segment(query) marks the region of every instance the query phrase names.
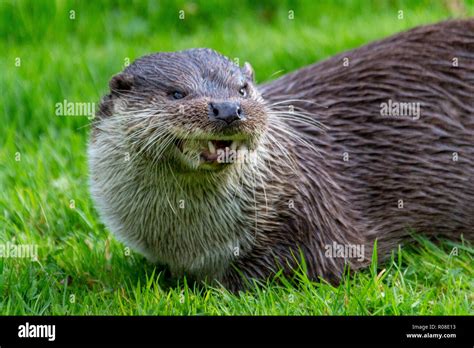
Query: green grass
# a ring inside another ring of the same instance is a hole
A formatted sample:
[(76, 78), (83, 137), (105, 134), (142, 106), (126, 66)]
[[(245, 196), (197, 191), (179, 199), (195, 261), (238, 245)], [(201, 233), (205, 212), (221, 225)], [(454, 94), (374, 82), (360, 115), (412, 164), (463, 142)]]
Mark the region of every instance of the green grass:
[[(111, 237), (99, 220), (88, 193), (86, 153), (89, 120), (82, 117), (56, 117), (54, 104), (62, 101), (97, 102), (106, 91), (109, 78), (122, 69), (127, 58), (131, 60), (150, 52), (176, 50), (194, 47), (212, 47), (233, 58), (251, 62), (261, 83), (279, 71), (285, 72), (414, 26), (450, 18), (474, 16), (474, 1), (323, 1), (280, 2), (166, 1), (155, 2), (23, 1), (0, 1), (0, 243), (35, 244), (39, 247), (39, 261), (16, 258), (0, 258), (0, 314), (235, 314), (360, 314), (364, 315), (405, 314), (473, 314), (473, 249), (469, 245), (449, 242), (433, 243), (421, 238), (416, 245), (403, 249), (389, 260), (346, 279), (337, 288), (325, 283), (313, 283), (301, 276), (297, 286), (284, 282), (267, 284), (252, 292), (235, 296), (220, 288), (187, 286), (183, 279), (177, 284), (165, 279), (156, 269), (137, 254), (126, 255), (126, 248)], [(288, 20), (288, 10), (294, 10), (295, 20)], [(185, 21), (178, 18), (179, 10), (185, 10)], [(453, 247), (458, 247), (458, 256), (449, 255)], [(398, 10), (404, 10), (404, 19), (398, 19)], [(75, 10), (75, 20), (69, 19), (70, 10)], [(15, 66), (16, 57), (21, 58), (21, 66)]]

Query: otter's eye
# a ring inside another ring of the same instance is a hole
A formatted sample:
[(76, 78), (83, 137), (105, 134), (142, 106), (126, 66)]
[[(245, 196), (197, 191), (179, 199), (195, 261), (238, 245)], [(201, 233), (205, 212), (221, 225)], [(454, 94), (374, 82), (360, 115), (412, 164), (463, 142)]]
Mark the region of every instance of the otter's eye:
[(247, 95), (247, 87), (249, 86), (245, 85), (243, 86), (239, 89), (239, 93), (244, 97), (248, 96)]
[(172, 94), (173, 98), (176, 99), (180, 99), (184, 98), (185, 94), (183, 92), (175, 91)]

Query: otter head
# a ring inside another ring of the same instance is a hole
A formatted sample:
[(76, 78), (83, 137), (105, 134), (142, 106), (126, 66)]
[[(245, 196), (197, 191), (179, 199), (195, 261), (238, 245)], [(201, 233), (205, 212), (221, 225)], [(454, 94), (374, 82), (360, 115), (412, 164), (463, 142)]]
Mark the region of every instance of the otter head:
[(231, 167), (238, 162), (251, 160), (266, 128), (267, 115), (262, 97), (254, 85), (253, 69), (247, 62), (241, 69), (227, 58), (210, 49), (192, 49), (179, 52), (151, 54), (138, 59), (110, 81), (110, 93), (103, 101), (98, 116), (114, 119), (117, 126), (123, 129), (125, 139), (129, 142), (132, 153), (146, 156), (154, 163), (165, 163), (172, 166), (177, 172), (186, 173), (193, 172), (210, 173)]

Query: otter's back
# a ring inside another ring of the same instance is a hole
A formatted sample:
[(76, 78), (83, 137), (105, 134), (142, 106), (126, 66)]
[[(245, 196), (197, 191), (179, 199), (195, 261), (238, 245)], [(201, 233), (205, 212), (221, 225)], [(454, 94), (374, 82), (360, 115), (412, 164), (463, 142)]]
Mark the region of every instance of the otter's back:
[(446, 22), (418, 28), (348, 52), (289, 74), (260, 87), (268, 104), (277, 103), (279, 109), (290, 106), (296, 111), (294, 117), (309, 116), (329, 128), (325, 132), (308, 123), (286, 117), (284, 122), (294, 129), (307, 141), (315, 145), (322, 158), (312, 148), (300, 143), (295, 154), (309, 182), (322, 170), (338, 183), (346, 201), (351, 202), (350, 208), (366, 234), (397, 242), (411, 229), (418, 232), (458, 236), (462, 233), (472, 235), (474, 223), (474, 20)]

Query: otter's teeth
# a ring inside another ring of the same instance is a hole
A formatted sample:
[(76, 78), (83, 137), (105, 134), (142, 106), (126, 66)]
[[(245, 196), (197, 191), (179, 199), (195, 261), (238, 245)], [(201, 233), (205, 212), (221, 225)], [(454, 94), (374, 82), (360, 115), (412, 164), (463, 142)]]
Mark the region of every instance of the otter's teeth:
[(231, 145), (231, 149), (232, 151), (236, 151), (239, 144), (239, 142), (235, 140), (233, 141), (232, 141)]
[(211, 154), (215, 154), (216, 153), (216, 149), (213, 143), (211, 142), (213, 141), (208, 141), (208, 145), (209, 151)]

